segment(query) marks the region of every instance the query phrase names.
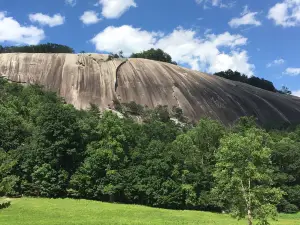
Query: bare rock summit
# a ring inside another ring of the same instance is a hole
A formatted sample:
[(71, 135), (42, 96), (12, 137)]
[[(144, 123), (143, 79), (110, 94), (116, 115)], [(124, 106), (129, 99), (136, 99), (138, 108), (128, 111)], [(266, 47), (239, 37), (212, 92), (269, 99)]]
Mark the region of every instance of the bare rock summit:
[(171, 110), (173, 106), (182, 108), (185, 116), (193, 120), (197, 120), (203, 117), (209, 117), (217, 119), (227, 125), (232, 123), (242, 116), (256, 116), (261, 124), (284, 123), (300, 123), (300, 98), (266, 91), (249, 85), (194, 71), (171, 64), (143, 59), (111, 59), (108, 55), (94, 54), (70, 54), (9, 53), (0, 55), (0, 76), (14, 82), (34, 84), (39, 84), (50, 90), (54, 90), (68, 102), (78, 108), (88, 108), (91, 102), (103, 109), (112, 107), (113, 101), (117, 99), (121, 102), (135, 102), (142, 105), (146, 105), (151, 108), (161, 105), (167, 105)]

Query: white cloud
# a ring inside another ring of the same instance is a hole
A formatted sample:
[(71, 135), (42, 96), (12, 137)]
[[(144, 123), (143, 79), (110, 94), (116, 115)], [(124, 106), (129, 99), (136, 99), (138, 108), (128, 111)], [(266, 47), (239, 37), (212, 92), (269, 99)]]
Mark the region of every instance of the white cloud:
[[(240, 35), (233, 35), (227, 32), (218, 35), (212, 34), (208, 34), (201, 38), (197, 36), (196, 31), (192, 30), (186, 30), (180, 27), (175, 29), (170, 33), (166, 35), (162, 34), (159, 32), (150, 32), (142, 30), (138, 28), (134, 28), (131, 26), (126, 25), (119, 27), (108, 27), (97, 35), (91, 40), (95, 45), (98, 51), (114, 52), (123, 51), (126, 56), (128, 56), (134, 52), (138, 52), (152, 48), (160, 48), (170, 54), (174, 60), (181, 64), (188, 64), (192, 69), (204, 71), (212, 73), (228, 69), (237, 70), (245, 74), (253, 75), (254, 66), (248, 62), (249, 58), (246, 51), (237, 48), (247, 44), (247, 38)], [(220, 49), (227, 49), (226, 53), (221, 51)]]
[(77, 1), (75, 0), (65, 0), (65, 2), (66, 4), (71, 6), (74, 7), (76, 5)]
[(51, 16), (40, 13), (37, 13), (33, 14), (29, 14), (29, 18), (31, 22), (35, 22), (40, 24), (41, 25), (47, 25), (51, 27), (59, 26), (60, 25), (64, 24), (65, 20), (65, 17), (61, 16), (60, 14), (56, 14), (51, 17)]
[(279, 59), (277, 59), (267, 64), (266, 67), (269, 68), (273, 66), (280, 65), (284, 64), (285, 62), (285, 60), (281, 58)]
[(120, 27), (114, 27), (112, 26), (108, 27), (97, 35), (91, 40), (93, 44), (95, 44), (97, 50), (99, 51), (116, 52), (123, 51), (125, 55), (129, 55), (134, 52), (137, 52), (148, 49), (153, 48), (158, 36), (158, 33), (154, 33), (143, 31), (140, 29), (125, 25)]
[(287, 68), (284, 73), (284, 74), (292, 76), (296, 76), (300, 75), (300, 68)]
[(81, 17), (80, 18), (80, 19), (83, 23), (87, 25), (94, 24), (98, 23), (98, 22), (102, 19), (98, 17), (99, 14), (94, 11), (85, 11)]
[(249, 58), (246, 51), (242, 51), (238, 52), (239, 51), (234, 51), (229, 54), (222, 53), (218, 55), (217, 56), (216, 58), (212, 63), (208, 71), (212, 73), (226, 70), (231, 69), (235, 71), (239, 71), (240, 72), (248, 75), (249, 76), (253, 75), (254, 65), (248, 63)]
[(225, 8), (229, 8), (233, 7), (235, 2), (233, 1), (229, 1), (226, 3), (225, 4), (223, 0), (195, 0), (198, 5), (203, 4), (205, 9), (210, 7), (207, 5), (210, 5), (216, 7)]
[(38, 44), (41, 40), (45, 38), (45, 35), (43, 30), (38, 28), (34, 26), (23, 26), (12, 17), (8, 17), (6, 16), (6, 12), (0, 12), (0, 42), (11, 42), (19, 44)]
[(276, 25), (285, 27), (289, 27), (300, 26), (300, 0), (284, 0), (284, 1), (275, 5), (270, 9), (268, 14), (268, 18), (274, 21)]
[(247, 5), (244, 7), (244, 11), (241, 13), (241, 17), (237, 18), (233, 18), (228, 24), (233, 28), (236, 28), (243, 25), (248, 25), (261, 26), (262, 24), (258, 19), (257, 21), (256, 14), (257, 16), (258, 12), (252, 12), (248, 10), (248, 6)]
[(293, 91), (292, 94), (293, 95), (299, 97), (300, 97), (300, 90), (295, 90), (297, 91)]
[(212, 34), (208, 34), (207, 37), (213, 42), (215, 46), (223, 46), (234, 47), (240, 45), (245, 45), (247, 42), (247, 38), (244, 37), (240, 35), (232, 35), (228, 32), (225, 32), (225, 33), (218, 35)]
[(133, 7), (137, 7), (137, 5), (135, 2), (135, 0), (99, 0), (99, 4), (102, 5), (102, 14), (105, 18), (112, 19), (121, 17), (129, 8)]

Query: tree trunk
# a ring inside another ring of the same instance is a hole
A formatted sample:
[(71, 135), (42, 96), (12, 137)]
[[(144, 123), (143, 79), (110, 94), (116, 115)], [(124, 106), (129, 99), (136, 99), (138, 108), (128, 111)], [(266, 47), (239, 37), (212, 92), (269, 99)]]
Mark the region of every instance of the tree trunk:
[(252, 225), (253, 223), (252, 222), (252, 218), (251, 211), (252, 210), (248, 209), (248, 225)]

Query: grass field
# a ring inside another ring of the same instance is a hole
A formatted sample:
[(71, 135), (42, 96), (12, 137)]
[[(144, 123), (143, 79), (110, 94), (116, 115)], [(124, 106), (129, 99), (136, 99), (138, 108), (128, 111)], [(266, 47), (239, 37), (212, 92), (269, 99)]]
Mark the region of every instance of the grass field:
[[(113, 204), (83, 200), (61, 199), (46, 199), (22, 198), (11, 200), (12, 204), (9, 208), (0, 210), (0, 224), (3, 225), (76, 225), (97, 225), (101, 224), (105, 225), (116, 224), (128, 225), (143, 224), (147, 225), (160, 224), (180, 225), (191, 224), (233, 225), (247, 224), (246, 221), (237, 221), (226, 215), (194, 211), (180, 211), (157, 209), (147, 207), (131, 205)], [(279, 220), (270, 224), (283, 225), (300, 225), (300, 214), (295, 215), (280, 215)]]

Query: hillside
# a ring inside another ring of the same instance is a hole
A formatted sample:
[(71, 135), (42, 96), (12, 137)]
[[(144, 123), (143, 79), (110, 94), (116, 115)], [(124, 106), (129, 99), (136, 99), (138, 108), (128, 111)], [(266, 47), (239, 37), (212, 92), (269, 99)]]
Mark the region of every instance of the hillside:
[(174, 106), (181, 108), (186, 116), (194, 121), (206, 116), (217, 119), (225, 124), (231, 124), (242, 116), (256, 116), (261, 124), (300, 123), (300, 99), (296, 97), (283, 95), (270, 92), (241, 83), (227, 80), (216, 76), (211, 76), (200, 72), (194, 71), (170, 64), (143, 59), (110, 59), (108, 55), (90, 54), (53, 54), (31, 53), (9, 53), (0, 55), (0, 75), (11, 81), (22, 83), (40, 84), (59, 93), (67, 102), (72, 104), (77, 108), (88, 108), (91, 102), (103, 109), (115, 107), (113, 102), (117, 100), (123, 103), (132, 101), (153, 108), (159, 105), (167, 105), (170, 109)]
[[(0, 225), (51, 225), (74, 225), (87, 224), (108, 225), (112, 224), (133, 225), (159, 225), (163, 224), (168, 225), (182, 225), (187, 224), (192, 225), (196, 224), (219, 225), (235, 225), (246, 224), (245, 221), (237, 221), (228, 215), (216, 214), (207, 212), (195, 211), (181, 211), (158, 209), (134, 205), (111, 204), (84, 200), (58, 199), (43, 199), (24, 198), (20, 199), (14, 199), (10, 208), (0, 211)], [(271, 222), (271, 224), (278, 225), (295, 225), (299, 224), (300, 218), (300, 214), (292, 215), (286, 215), (282, 214), (277, 222)]]

